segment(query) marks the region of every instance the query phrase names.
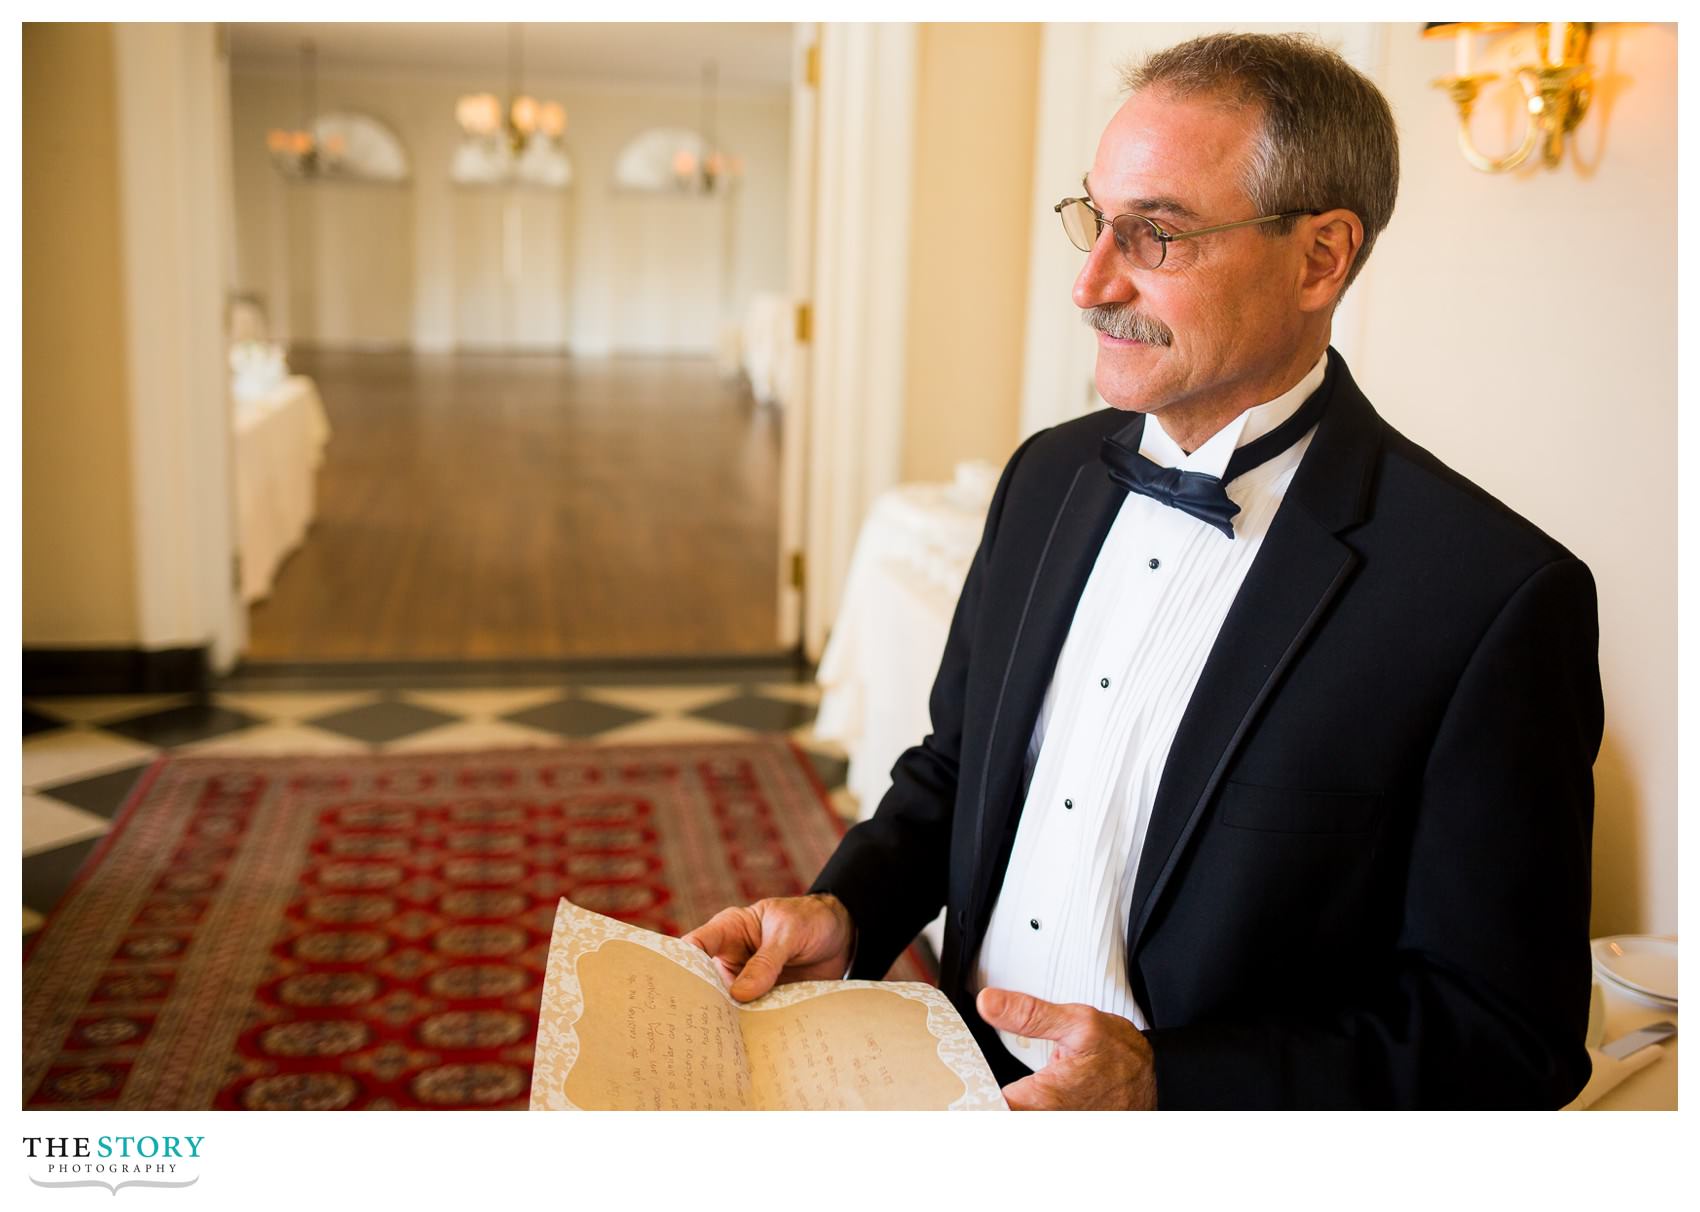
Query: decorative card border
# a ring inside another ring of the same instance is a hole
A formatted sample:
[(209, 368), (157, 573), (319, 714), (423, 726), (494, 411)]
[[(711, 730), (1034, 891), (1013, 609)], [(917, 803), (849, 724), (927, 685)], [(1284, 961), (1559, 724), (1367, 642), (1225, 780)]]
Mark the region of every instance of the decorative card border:
[(580, 1046), (576, 1025), (583, 1013), (582, 997), (574, 977), (579, 959), (615, 939), (643, 946), (683, 966), (708, 982), (743, 1013), (781, 1008), (831, 992), (864, 988), (881, 989), (926, 1005), (928, 1028), (937, 1039), (940, 1058), (965, 1083), (966, 1090), (947, 1110), (1007, 1110), (999, 1087), (968, 1028), (947, 998), (932, 986), (917, 982), (846, 981), (838, 982), (806, 982), (779, 986), (751, 1004), (732, 1003), (712, 960), (693, 945), (629, 925), (582, 908), (562, 897), (557, 908), (542, 993), (529, 1106), (531, 1110), (579, 1110), (565, 1094), (566, 1080), (578, 1058)]

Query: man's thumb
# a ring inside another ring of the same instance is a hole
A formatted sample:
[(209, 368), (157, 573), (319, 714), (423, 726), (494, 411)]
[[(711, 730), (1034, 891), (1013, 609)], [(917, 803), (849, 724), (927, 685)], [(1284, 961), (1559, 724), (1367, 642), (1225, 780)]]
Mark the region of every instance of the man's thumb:
[(995, 1028), (1030, 1038), (1054, 1039), (1066, 1028), (1057, 1006), (1026, 994), (1008, 990), (985, 988), (979, 993), (976, 1000), (976, 1008), (983, 1019)]
[(745, 963), (731, 986), (730, 991), (736, 1001), (749, 1001), (763, 994), (773, 987), (782, 971), (786, 960), (785, 950), (778, 941), (770, 941), (763, 944)]

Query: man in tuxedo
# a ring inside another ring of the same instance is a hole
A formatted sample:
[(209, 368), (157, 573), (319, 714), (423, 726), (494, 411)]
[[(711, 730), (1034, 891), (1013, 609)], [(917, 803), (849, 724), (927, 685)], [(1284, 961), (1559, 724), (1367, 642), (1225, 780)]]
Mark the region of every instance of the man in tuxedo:
[(1113, 407), (1033, 435), (1007, 463), (956, 610), (930, 700), (932, 733), (900, 758), (876, 815), (850, 830), (808, 894), (725, 910), (688, 936), (715, 958), (741, 1000), (788, 979), (877, 978), (941, 906), (948, 908), (939, 982), (973, 1029), (1013, 1107), (1562, 1106), (1585, 1082), (1593, 764), (1602, 731), (1595, 596), (1588, 569), (1561, 546), (1381, 421), (1329, 344), (1331, 315), (1392, 213), (1399, 164), (1392, 113), (1376, 88), (1335, 54), (1295, 36), (1214, 35), (1156, 54), (1129, 74), (1130, 95), (1104, 132), (1080, 197), (1058, 204), (1066, 234), (1086, 252), (1073, 299), (1098, 334), (1097, 389)]

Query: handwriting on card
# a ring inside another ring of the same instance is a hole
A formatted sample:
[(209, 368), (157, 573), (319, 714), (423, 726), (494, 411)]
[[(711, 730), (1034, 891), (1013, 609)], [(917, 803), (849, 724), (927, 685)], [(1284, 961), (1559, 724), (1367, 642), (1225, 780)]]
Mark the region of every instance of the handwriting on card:
[(756, 1099), (761, 1106), (788, 1109), (891, 1109), (947, 1106), (965, 1092), (965, 1082), (940, 1058), (936, 1040), (927, 1028), (927, 1004), (877, 989), (853, 988), (830, 992), (777, 1009), (746, 1009), (741, 1018)]
[(747, 1005), (731, 1000), (712, 961), (698, 948), (579, 909), (563, 899), (558, 910), (540, 1009), (531, 1102), (533, 1108), (688, 1110), (759, 1109), (1001, 1109), (1004, 1104), (995, 1080), (959, 1015), (939, 991), (924, 985), (845, 980), (788, 984)]
[(751, 1106), (746, 1056), (737, 1013), (720, 990), (641, 944), (615, 940), (579, 957), (578, 974), (586, 1009), (577, 1026), (581, 1044), (580, 1056), (568, 1080), (567, 1096), (586, 1109), (637, 1107), (659, 1110), (747, 1109)]

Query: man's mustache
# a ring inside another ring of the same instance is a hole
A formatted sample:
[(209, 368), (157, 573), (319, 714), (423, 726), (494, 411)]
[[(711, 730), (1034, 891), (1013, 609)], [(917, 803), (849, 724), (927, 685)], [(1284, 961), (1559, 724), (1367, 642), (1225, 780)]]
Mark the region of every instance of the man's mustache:
[(1125, 305), (1112, 305), (1106, 304), (1085, 309), (1082, 313), (1083, 322), (1113, 338), (1137, 341), (1156, 346), (1170, 346), (1173, 340), (1172, 331), (1160, 322), (1142, 314)]

